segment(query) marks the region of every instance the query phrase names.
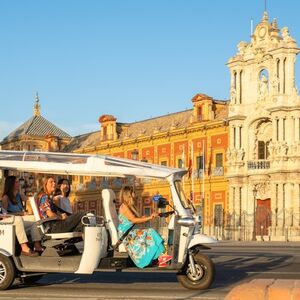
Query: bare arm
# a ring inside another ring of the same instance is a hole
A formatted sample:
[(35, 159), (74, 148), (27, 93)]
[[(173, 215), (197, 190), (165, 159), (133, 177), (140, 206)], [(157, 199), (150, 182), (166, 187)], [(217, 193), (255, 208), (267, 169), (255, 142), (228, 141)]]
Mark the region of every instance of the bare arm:
[[(8, 196), (6, 194), (4, 197), (3, 195), (2, 202), (2, 207), (3, 207), (5, 211), (7, 211), (9, 200)], [(25, 214), (21, 211), (19, 212), (9, 212), (10, 215), (16, 215), (21, 216)]]
[(135, 224), (145, 223), (146, 222), (152, 219), (158, 215), (156, 213), (154, 213), (150, 216), (146, 217), (136, 217), (132, 212), (126, 205), (122, 205), (120, 208), (121, 213), (130, 221)]

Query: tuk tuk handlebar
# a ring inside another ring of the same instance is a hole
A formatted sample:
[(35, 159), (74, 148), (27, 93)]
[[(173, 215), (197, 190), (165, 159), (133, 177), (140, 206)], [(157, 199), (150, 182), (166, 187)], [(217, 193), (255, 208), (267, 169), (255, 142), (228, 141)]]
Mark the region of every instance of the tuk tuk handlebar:
[(167, 217), (175, 213), (174, 209), (173, 211), (166, 212), (162, 212), (158, 214), (160, 218), (161, 217)]

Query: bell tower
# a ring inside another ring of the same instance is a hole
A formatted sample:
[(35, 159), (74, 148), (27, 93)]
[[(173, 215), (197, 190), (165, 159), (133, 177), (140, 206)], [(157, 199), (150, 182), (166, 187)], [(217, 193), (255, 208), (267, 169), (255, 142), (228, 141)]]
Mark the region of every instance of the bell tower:
[(277, 20), (269, 21), (268, 13), (265, 10), (262, 20), (256, 27), (251, 37), (251, 42), (249, 43), (243, 41), (238, 44), (238, 51), (236, 55), (230, 58), (227, 64), (230, 70), (231, 76), (230, 96), (231, 100), (231, 106), (240, 105), (248, 105), (256, 103), (258, 101), (263, 101), (272, 100), (272, 97), (283, 96), (291, 96), (297, 94), (295, 86), (295, 66), (296, 56), (299, 52), (295, 40), (290, 36), (288, 27), (283, 27), (280, 31), (277, 26)]

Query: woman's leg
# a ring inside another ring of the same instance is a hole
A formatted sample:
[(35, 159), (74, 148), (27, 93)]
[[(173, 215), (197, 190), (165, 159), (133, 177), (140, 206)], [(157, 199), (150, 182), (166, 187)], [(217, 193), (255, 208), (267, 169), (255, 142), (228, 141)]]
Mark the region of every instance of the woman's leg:
[(76, 213), (69, 216), (64, 220), (55, 221), (51, 226), (51, 230), (50, 231), (51, 233), (55, 233), (72, 232), (72, 231), (77, 232), (83, 232), (83, 227), (85, 226), (81, 223), (81, 219), (85, 214), (83, 213)]

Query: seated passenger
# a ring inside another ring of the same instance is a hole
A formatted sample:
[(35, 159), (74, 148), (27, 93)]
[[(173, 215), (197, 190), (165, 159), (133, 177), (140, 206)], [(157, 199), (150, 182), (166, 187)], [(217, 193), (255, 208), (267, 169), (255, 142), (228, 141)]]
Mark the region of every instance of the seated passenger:
[[(146, 229), (132, 229), (123, 240), (123, 243), (131, 258), (137, 267), (144, 268), (153, 262), (151, 261), (158, 259), (159, 267), (165, 267), (167, 261), (171, 260), (172, 257), (168, 255), (162, 255), (165, 250), (163, 243), (164, 242), (161, 236), (152, 228)], [(139, 217), (134, 205), (135, 194), (132, 187), (126, 186), (121, 189), (120, 195), (121, 205), (119, 209), (119, 219), (118, 234), (120, 239), (130, 228), (134, 224), (144, 223), (158, 216), (158, 214), (153, 212), (151, 216), (145, 216)]]
[(42, 220), (46, 220), (47, 218), (51, 218), (51, 221), (48, 221), (45, 226), (47, 229), (47, 233), (55, 233), (74, 232), (72, 231), (79, 232), (83, 232), (84, 225), (81, 223), (81, 219), (84, 215), (84, 213), (75, 213), (69, 216), (65, 213), (59, 213), (54, 204), (52, 196), (55, 190), (56, 185), (53, 177), (50, 176), (43, 179), (42, 189), (38, 196), (38, 207), (40, 216)]
[(4, 190), (2, 196), (2, 206), (9, 214), (23, 217), (22, 223), (25, 227), (25, 231), (31, 235), (31, 239), (34, 243), (34, 250), (38, 252), (42, 252), (43, 248), (41, 244), (41, 236), (38, 230), (34, 216), (27, 214), (24, 209), (22, 202), (22, 200), (26, 200), (26, 196), (19, 193), (20, 187), (19, 180), (14, 176), (9, 176), (5, 178)]
[(21, 255), (34, 257), (39, 255), (38, 252), (32, 251), (28, 245), (28, 241), (22, 217), (20, 216), (8, 216), (7, 217), (6, 212), (2, 207), (2, 210), (0, 218), (1, 223), (6, 223), (11, 224), (15, 226), (15, 233), (18, 241), (21, 247)]
[(62, 179), (60, 179), (57, 184), (57, 188), (55, 192), (55, 197), (54, 195), (53, 199), (55, 203), (62, 211), (67, 213), (67, 214), (71, 215), (73, 212), (70, 201), (68, 197), (71, 191), (70, 184), (69, 180), (64, 178)]

